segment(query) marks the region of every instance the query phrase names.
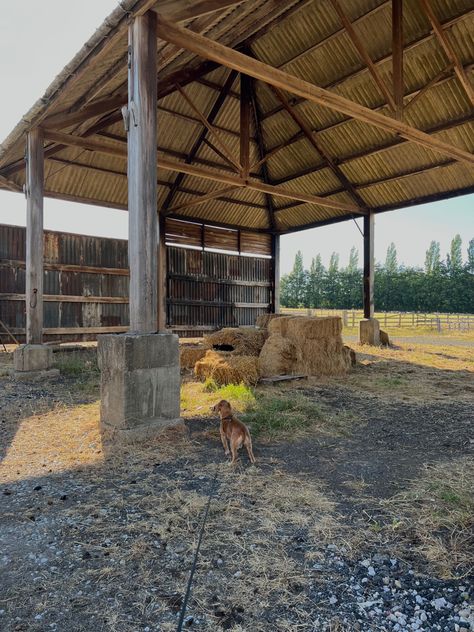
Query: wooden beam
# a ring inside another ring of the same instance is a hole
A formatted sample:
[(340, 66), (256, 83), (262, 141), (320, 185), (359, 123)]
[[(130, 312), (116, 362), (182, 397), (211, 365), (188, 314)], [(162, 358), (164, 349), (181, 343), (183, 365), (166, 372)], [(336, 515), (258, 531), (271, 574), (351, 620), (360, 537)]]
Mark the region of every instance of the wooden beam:
[(305, 120), (303, 115), (290, 105), (282, 91), (272, 86), (273, 91), (289, 115), (300, 128), (308, 141), (336, 177), (353, 200), (360, 211), (366, 210), (367, 206), (365, 202), (355, 189), (355, 188), (343, 172), (324, 148)]
[(419, 145), (438, 152), (470, 165), (474, 165), (474, 155), (466, 151), (432, 137), (402, 122), (383, 115), (351, 101), (339, 95), (318, 87), (308, 82), (272, 67), (258, 60), (249, 57), (202, 36), (167, 21), (159, 16), (158, 21), (158, 36), (163, 39), (203, 57), (217, 62), (299, 96), (317, 104), (347, 115), (360, 121), (394, 134), (398, 134)]
[(395, 106), (395, 114), (398, 120), (402, 120), (403, 116), (404, 96), (403, 58), (403, 0), (392, 0), (392, 64), (393, 86)]
[(43, 213), (44, 189), (44, 142), (42, 130), (36, 127), (27, 134), (27, 163), (26, 186), (27, 209), (26, 228), (26, 286), (25, 295), (26, 317), (26, 344), (42, 344), (43, 316)]
[(280, 236), (273, 233), (271, 246), (272, 254), (272, 313), (280, 313)]
[[(353, 79), (358, 78), (368, 72), (368, 68), (365, 65), (355, 71), (351, 71), (334, 81), (322, 87), (328, 90), (336, 88)], [(424, 44), (433, 38), (433, 33), (431, 32), (417, 38), (406, 45), (403, 50), (404, 56), (417, 47)], [(471, 16), (474, 12), (474, 10), (469, 10), (447, 21), (442, 24), (443, 28), (447, 29), (458, 23), (463, 21)], [(344, 30), (342, 29), (329, 36), (313, 47), (301, 53), (298, 57), (303, 57), (328, 41), (333, 37), (337, 36)], [(376, 67), (380, 66), (388, 62), (393, 58), (391, 52), (377, 59), (374, 63)], [(264, 119), (275, 115), (283, 109), (282, 106), (277, 106), (263, 115)], [(359, 18), (361, 20), (379, 9), (384, 7), (386, 3), (382, 3)], [(278, 67), (283, 69), (295, 59), (291, 59)], [(293, 105), (296, 105), (304, 99), (294, 99)], [(355, 19), (354, 23), (359, 21)]]
[[(257, 163), (260, 169), (263, 181), (268, 184), (270, 179), (269, 180), (268, 168), (265, 162), (261, 162), (266, 152), (261, 121), (261, 113), (256, 96), (255, 84), (255, 80), (252, 78), (250, 88), (251, 100), (258, 146), (258, 151), (260, 159), (260, 163)], [(267, 208), (269, 226), (273, 231), (276, 227), (275, 222), (273, 198), (267, 194), (265, 196)]]
[(396, 111), (396, 104), (390, 91), (380, 75), (365, 46), (355, 30), (352, 24), (338, 2), (338, 0), (330, 0), (350, 38), (355, 48), (366, 65), (375, 83), (376, 84), (392, 110)]
[[(199, 196), (191, 201), (185, 202), (175, 207), (168, 209), (166, 214), (177, 213), (181, 212), (185, 209), (199, 205), (204, 203), (210, 200), (221, 197), (227, 193), (240, 187), (235, 186), (225, 187), (225, 188), (212, 191), (206, 194), (199, 194)], [(238, 204), (238, 200), (234, 202)]]
[(244, 178), (249, 176), (250, 170), (250, 117), (251, 95), (250, 90), (251, 78), (246, 75), (241, 73), (240, 76), (240, 154), (241, 174)]
[(41, 124), (43, 128), (59, 129), (73, 125), (102, 114), (110, 112), (123, 105), (127, 102), (127, 94), (119, 94), (114, 96), (95, 101), (91, 103), (79, 110), (71, 112), (60, 112), (49, 116), (44, 119)]
[(446, 55), (454, 66), (454, 70), (472, 105), (474, 106), (474, 88), (465, 72), (462, 64), (456, 52), (443, 27), (439, 21), (431, 5), (430, 0), (420, 0), (423, 9), (430, 22), (437, 37)]
[[(235, 172), (235, 166), (226, 155), (215, 146), (209, 139), (206, 138), (201, 142), (207, 146), (218, 156), (225, 162), (229, 165), (232, 171)], [(219, 169), (219, 167), (216, 162), (215, 166)], [(198, 161), (195, 158), (196, 162)]]
[(201, 168), (194, 165), (186, 164), (159, 158), (158, 163), (159, 167), (166, 170), (181, 172), (190, 175), (230, 185), (234, 185), (240, 187), (244, 186), (249, 189), (276, 196), (297, 200), (304, 202), (323, 206), (346, 212), (356, 213), (359, 211), (353, 207), (355, 206), (322, 197), (313, 195), (309, 195), (288, 190), (282, 187), (275, 186), (252, 180), (246, 180), (236, 175), (229, 175), (219, 172)]
[(433, 87), (438, 84), (442, 81), (452, 76), (453, 65), (451, 64), (436, 75), (422, 88), (414, 93), (412, 97), (408, 100), (404, 107), (405, 111), (409, 107), (411, 107)]
[(3, 176), (0, 176), (0, 187), (3, 188), (10, 190), (8, 191), (17, 192), (22, 192), (22, 187), (14, 182)]
[(129, 239), (128, 243), (130, 276), (130, 331), (138, 333), (151, 333), (157, 331), (157, 307), (158, 303), (157, 288), (157, 272), (159, 257), (157, 202), (157, 177), (156, 173), (157, 153), (156, 145), (157, 131), (157, 86), (156, 82), (157, 62), (156, 13), (149, 12), (144, 15), (134, 19), (129, 28), (129, 42), (131, 54), (131, 60), (129, 68), (129, 99), (128, 108), (130, 119), (128, 135), (128, 185)]
[[(220, 93), (217, 97), (209, 114), (207, 120), (212, 125), (227, 97), (228, 92), (230, 91), (237, 75), (237, 71), (231, 71), (228, 76)], [(162, 210), (166, 213), (172, 202), (176, 192), (183, 182), (185, 174), (183, 173), (179, 173), (162, 206)], [(196, 157), (207, 134), (208, 129), (204, 126), (185, 160), (186, 163), (191, 163)]]
[(363, 277), (363, 296), (364, 318), (368, 319), (374, 317), (374, 274), (375, 270), (374, 247), (374, 221), (375, 215), (371, 212), (363, 218), (363, 256), (364, 260)]
[(209, 122), (206, 118), (199, 110), (183, 89), (177, 85), (177, 89), (182, 96), (207, 130), (214, 138), (216, 142), (220, 147), (222, 152), (226, 155), (231, 164), (233, 164), (239, 173), (242, 169), (242, 165), (233, 156), (231, 151), (226, 145), (217, 131)]
[(168, 17), (168, 19), (178, 22), (191, 19), (225, 9), (240, 4), (243, 0), (160, 0), (158, 6), (160, 14)]
[(159, 213), (159, 243), (157, 264), (157, 323), (159, 332), (165, 332), (167, 325), (167, 300), (168, 296), (167, 277), (167, 271), (168, 267), (167, 262), (166, 229), (166, 221), (163, 215)]

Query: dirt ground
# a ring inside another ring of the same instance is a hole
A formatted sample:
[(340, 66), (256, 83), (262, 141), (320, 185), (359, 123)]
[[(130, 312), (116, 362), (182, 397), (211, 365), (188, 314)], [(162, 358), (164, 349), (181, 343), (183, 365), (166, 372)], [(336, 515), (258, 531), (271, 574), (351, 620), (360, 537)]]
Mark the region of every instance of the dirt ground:
[(79, 354), (54, 354), (62, 375), (44, 383), (13, 382), (7, 371), (11, 358), (5, 354), (0, 358), (0, 562), (0, 629), (5, 631), (175, 631), (208, 496), (212, 497), (184, 629), (247, 632), (293, 631), (474, 630), (473, 585), (473, 518), (465, 508), (474, 508), (472, 492), (473, 455), (474, 349), (407, 344), (385, 351), (356, 347), (359, 363), (348, 377), (303, 380), (284, 387), (261, 387), (256, 394), (266, 402), (301, 398), (311, 419), (303, 429), (253, 438), (257, 467), (250, 466), (244, 454), (235, 470), (228, 467), (219, 440), (216, 421), (207, 411), (214, 394), (206, 394), (205, 402), (194, 402), (184, 393), (187, 434), (171, 434), (148, 444), (112, 452), (103, 448), (98, 427), (98, 379), (93, 348)]

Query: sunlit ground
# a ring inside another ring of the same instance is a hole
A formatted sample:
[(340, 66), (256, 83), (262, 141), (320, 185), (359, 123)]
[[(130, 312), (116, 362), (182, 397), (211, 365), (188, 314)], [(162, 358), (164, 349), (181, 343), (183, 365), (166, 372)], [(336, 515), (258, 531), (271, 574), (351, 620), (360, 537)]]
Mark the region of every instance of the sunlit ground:
[(49, 473), (53, 474), (95, 464), (103, 460), (101, 437), (99, 431), (99, 402), (71, 407), (59, 406), (46, 414), (33, 415), (22, 420), (0, 466), (0, 484), (29, 477), (42, 476)]

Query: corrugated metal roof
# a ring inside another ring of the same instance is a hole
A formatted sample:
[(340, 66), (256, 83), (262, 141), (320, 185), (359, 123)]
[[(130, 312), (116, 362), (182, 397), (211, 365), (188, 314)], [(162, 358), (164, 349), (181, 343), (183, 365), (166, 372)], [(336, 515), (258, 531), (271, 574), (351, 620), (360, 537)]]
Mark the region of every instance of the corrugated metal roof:
[[(474, 168), (385, 131), (287, 94), (290, 104), (314, 134), (317, 143), (338, 168), (330, 167), (267, 85), (254, 81), (255, 99), (260, 118), (262, 150), (271, 154), (266, 163), (269, 181), (293, 193), (324, 196), (353, 205), (354, 197), (336, 171), (340, 170), (366, 205), (377, 211), (474, 190)], [(244, 46), (254, 57), (383, 114), (393, 116), (382, 90), (377, 86), (329, 0), (293, 0), (283, 3), (272, 0), (245, 0), (233, 6), (186, 22), (187, 27), (231, 47)], [(474, 113), (469, 99), (417, 0), (404, 0), (404, 122), (468, 152), (474, 152)], [(127, 91), (127, 19), (122, 10), (115, 10), (0, 147), (0, 174), (16, 185), (23, 186), (25, 175), (22, 162), (26, 130), (53, 113), (79, 109), (92, 101)], [(183, 206), (200, 196), (225, 185), (185, 174), (167, 207), (174, 209), (183, 205), (182, 216), (253, 229), (271, 229), (268, 200), (276, 210), (274, 219), (275, 229), (285, 231), (315, 223), (350, 217), (350, 213), (239, 188), (198, 205)], [(46, 160), (45, 185), (46, 195), (127, 208), (126, 159), (75, 148), (60, 149)], [(198, 111), (207, 118), (231, 71), (218, 66), (182, 88), (194, 107), (175, 90), (159, 100), (157, 146), (161, 157), (185, 162), (203, 129)], [(338, 0), (388, 88), (392, 92), (391, 0)], [(236, 173), (219, 152), (239, 158), (239, 104), (240, 84), (237, 77), (214, 121), (217, 135), (206, 134), (218, 151), (203, 143), (191, 163), (227, 173)], [(471, 82), (474, 63), (474, 8), (471, 0), (432, 0), (433, 8)], [(192, 54), (160, 41), (158, 46), (159, 86), (176, 70), (197, 68), (203, 62)], [(121, 121), (116, 119), (92, 137), (125, 146), (127, 138)], [(264, 179), (256, 127), (252, 115), (250, 157), (252, 178)], [(178, 174), (158, 169), (158, 206), (162, 210)], [(61, 130), (82, 136), (100, 117)], [(145, 0), (122, 0), (123, 9), (132, 13), (144, 5)], [(419, 92), (432, 81), (432, 87), (418, 97)]]

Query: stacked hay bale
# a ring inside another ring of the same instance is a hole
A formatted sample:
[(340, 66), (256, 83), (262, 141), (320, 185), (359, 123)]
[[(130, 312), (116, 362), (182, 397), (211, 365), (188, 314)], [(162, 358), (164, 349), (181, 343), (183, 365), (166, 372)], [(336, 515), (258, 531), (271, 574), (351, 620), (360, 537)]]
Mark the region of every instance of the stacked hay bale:
[(343, 345), (341, 334), (342, 330), (342, 320), (338, 317), (328, 317), (320, 318), (314, 317), (284, 316), (271, 321), (268, 326), (269, 335), (262, 349), (259, 359), (259, 372), (262, 377), (270, 377), (275, 375), (304, 373), (308, 375), (338, 375), (347, 372), (351, 366), (351, 359), (350, 350)]
[(267, 335), (266, 332), (252, 327), (243, 327), (241, 328), (225, 328), (206, 336), (204, 340), (204, 346), (210, 350), (227, 352), (236, 355), (258, 356), (264, 344)]
[(266, 313), (258, 316), (255, 323), (257, 328), (264, 329), (268, 329), (268, 326), (271, 321), (277, 318), (279, 318), (283, 316), (282, 314)]

